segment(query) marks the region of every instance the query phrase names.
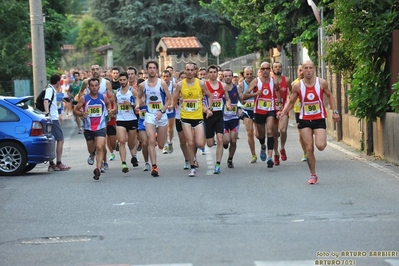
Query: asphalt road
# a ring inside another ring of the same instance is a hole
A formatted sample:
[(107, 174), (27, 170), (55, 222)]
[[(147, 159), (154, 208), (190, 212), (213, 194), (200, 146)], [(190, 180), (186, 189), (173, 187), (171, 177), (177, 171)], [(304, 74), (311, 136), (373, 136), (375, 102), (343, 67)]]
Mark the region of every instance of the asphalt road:
[[(327, 265), (399, 265), (399, 167), (366, 156), (342, 143), (338, 143), (329, 138), (329, 144), (325, 151), (316, 153), (319, 182), (315, 185), (308, 185), (309, 170), (306, 163), (300, 162), (301, 152), (295, 127), (289, 126), (287, 149), (288, 160), (270, 170), (264, 161), (249, 165), (250, 156), (245, 129), (242, 125), (233, 169), (226, 168), (227, 151), (224, 155), (220, 175), (214, 175), (215, 148), (207, 148), (207, 155), (198, 155), (200, 167), (195, 178), (188, 178), (188, 171), (183, 170), (184, 160), (175, 135), (173, 153), (164, 155), (158, 150), (160, 177), (154, 178), (147, 172), (143, 172), (143, 157), (139, 154), (140, 164), (136, 169), (129, 165), (130, 172), (125, 174), (121, 170), (119, 155), (115, 161), (109, 162), (110, 168), (97, 182), (92, 179), (93, 166), (87, 164), (88, 153), (83, 135), (79, 135), (71, 117), (64, 119), (65, 144), (63, 162), (73, 167), (69, 172), (47, 172), (47, 165), (39, 165), (32, 172), (22, 176), (0, 178), (0, 265), (101, 265), (216, 266)], [(256, 145), (259, 154), (258, 141)]]

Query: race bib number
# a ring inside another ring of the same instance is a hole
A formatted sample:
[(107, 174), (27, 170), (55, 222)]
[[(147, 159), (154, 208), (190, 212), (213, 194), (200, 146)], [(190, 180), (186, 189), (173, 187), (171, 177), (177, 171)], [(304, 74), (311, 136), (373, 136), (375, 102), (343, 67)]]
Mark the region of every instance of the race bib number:
[(198, 101), (199, 100), (183, 100), (183, 107), (184, 111), (191, 112), (197, 111), (199, 106)]
[(146, 110), (140, 110), (139, 113), (139, 118), (143, 120), (144, 118), (145, 120)]
[(272, 108), (272, 100), (270, 99), (259, 99), (258, 102), (258, 109), (263, 110), (270, 111)]
[(237, 105), (238, 104), (231, 104), (231, 110), (228, 110), (225, 106), (224, 111), (224, 113), (230, 115), (236, 115), (238, 110)]
[(130, 110), (131, 105), (130, 107), (130, 105), (120, 104), (118, 104), (118, 111), (123, 112), (129, 112)]
[(320, 113), (320, 106), (318, 101), (314, 102), (308, 102), (304, 103), (304, 108), (306, 116), (307, 115), (312, 115)]
[(254, 106), (254, 101), (252, 100), (248, 101), (246, 101), (244, 105), (244, 109), (248, 109), (253, 110)]
[(88, 111), (89, 117), (100, 117), (102, 114), (102, 105), (98, 104), (99, 105), (92, 105), (88, 106)]
[(222, 99), (213, 99), (213, 103), (212, 105), (213, 111), (221, 111), (222, 109), (223, 104)]
[(61, 109), (62, 105), (62, 102), (57, 102), (57, 109)]
[(149, 110), (151, 111), (155, 111), (159, 110), (163, 108), (163, 103), (160, 101), (150, 101), (148, 104)]

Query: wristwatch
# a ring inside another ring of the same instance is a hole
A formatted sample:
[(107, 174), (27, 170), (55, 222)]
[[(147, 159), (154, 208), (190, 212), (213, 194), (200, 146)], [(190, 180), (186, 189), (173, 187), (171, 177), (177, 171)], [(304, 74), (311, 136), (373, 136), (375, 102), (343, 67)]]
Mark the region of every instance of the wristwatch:
[(48, 113), (46, 113), (45, 116), (47, 117), (51, 114)]
[(333, 110), (333, 114), (339, 114), (339, 111), (337, 110)]
[(159, 111), (163, 114), (165, 114), (167, 112), (160, 109)]
[(213, 111), (213, 107), (209, 107), (208, 110)]

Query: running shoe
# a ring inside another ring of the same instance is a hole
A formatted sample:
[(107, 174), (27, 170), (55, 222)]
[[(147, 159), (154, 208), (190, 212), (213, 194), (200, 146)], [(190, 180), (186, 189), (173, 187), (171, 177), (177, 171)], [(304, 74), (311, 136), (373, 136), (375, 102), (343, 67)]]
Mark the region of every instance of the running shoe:
[(267, 167), (269, 168), (273, 168), (274, 163), (273, 162), (272, 158), (270, 156), (267, 160)]
[(122, 166), (122, 172), (125, 173), (129, 172), (129, 169), (125, 163), (123, 163)]
[(137, 147), (137, 151), (141, 151), (142, 149), (142, 144), (140, 141)]
[(144, 171), (150, 171), (151, 167), (151, 165), (147, 162), (146, 161), (145, 166), (143, 170)]
[(171, 154), (173, 153), (173, 145), (174, 144), (170, 143), (168, 145), (168, 153)]
[(261, 149), (260, 152), (260, 157), (262, 161), (266, 161), (267, 156), (266, 153), (266, 147), (265, 149)]
[(96, 168), (95, 170), (94, 168), (93, 175), (94, 173), (93, 179), (95, 180), (99, 180), (99, 178), (101, 174), (100, 169)]
[(185, 161), (185, 164), (183, 169), (185, 170), (189, 170), (190, 169), (190, 165), (189, 161)]
[(134, 155), (131, 159), (131, 164), (132, 162), (133, 167), (137, 167), (139, 165), (138, 162), (136, 155), (135, 157)]
[(115, 158), (115, 154), (111, 153), (110, 158), (109, 156), (109, 161), (114, 161), (116, 157)]
[(227, 162), (228, 169), (229, 168), (234, 168), (234, 165), (232, 160), (228, 159)]
[(317, 175), (315, 174), (313, 175), (311, 175), (308, 181), (309, 184), (316, 184), (316, 183), (318, 179)]
[(302, 159), (301, 157), (301, 162), (306, 162), (307, 160), (306, 154), (303, 154)]
[(152, 166), (151, 176), (152, 175), (154, 177), (158, 177), (159, 175), (159, 171), (157, 167), (158, 166)]
[(216, 164), (214, 168), (214, 174), (220, 174), (220, 165)]
[(201, 148), (202, 155), (206, 155), (205, 148)]
[(252, 157), (249, 163), (256, 163), (257, 161), (257, 156), (256, 155), (252, 155)]
[(101, 165), (100, 170), (101, 173), (105, 173), (105, 170), (103, 166), (102, 167)]
[(67, 171), (71, 169), (71, 167), (66, 165), (62, 163), (54, 165), (54, 171)]
[(108, 164), (107, 162), (103, 162), (102, 167), (105, 169), (103, 170), (108, 170), (109, 165)]
[(94, 163), (95, 154), (90, 154), (87, 160), (87, 162), (89, 165), (93, 165)]
[(281, 159), (282, 161), (286, 161), (287, 159), (287, 157), (285, 149), (281, 149), (280, 151)]
[(195, 177), (196, 175), (196, 169), (191, 169), (189, 174), (187, 175), (190, 177)]
[(279, 165), (280, 163), (280, 159), (279, 161), (280, 156), (278, 155), (274, 155), (274, 165)]
[(168, 146), (164, 146), (163, 150), (163, 154), (168, 154)]

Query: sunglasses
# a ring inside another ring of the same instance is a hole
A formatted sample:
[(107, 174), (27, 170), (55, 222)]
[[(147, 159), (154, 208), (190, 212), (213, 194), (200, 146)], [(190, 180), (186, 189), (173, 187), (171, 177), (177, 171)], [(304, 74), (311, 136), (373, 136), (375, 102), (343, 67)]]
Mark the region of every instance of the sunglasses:
[(259, 68), (263, 71), (272, 69), (269, 67), (265, 67), (263, 68)]

